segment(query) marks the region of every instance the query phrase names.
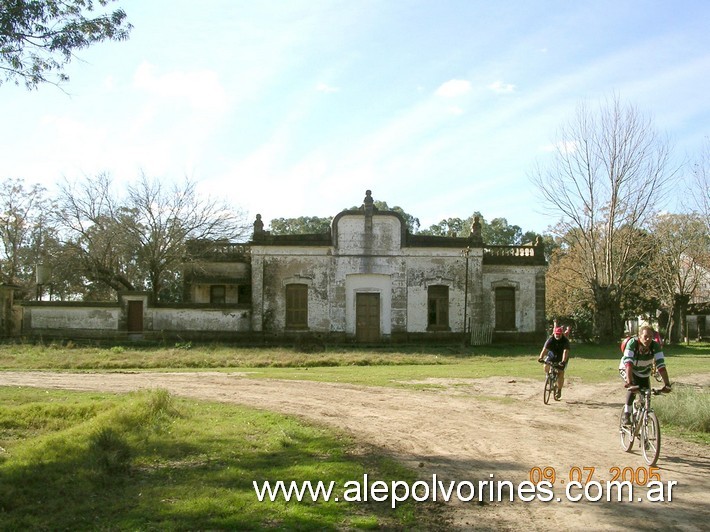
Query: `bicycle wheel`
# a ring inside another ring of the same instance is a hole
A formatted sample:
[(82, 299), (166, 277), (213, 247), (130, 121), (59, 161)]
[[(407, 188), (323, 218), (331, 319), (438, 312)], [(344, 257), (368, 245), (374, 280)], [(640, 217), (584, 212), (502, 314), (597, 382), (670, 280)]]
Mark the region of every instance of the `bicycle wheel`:
[(655, 413), (651, 412), (648, 414), (646, 424), (642, 427), (641, 438), (642, 445), (641, 446), (643, 455), (646, 461), (649, 466), (654, 466), (658, 459), (660, 453), (661, 443), (661, 436), (659, 423)]
[(555, 383), (553, 377), (548, 373), (546, 376), (545, 381), (543, 397), (544, 404), (548, 404), (552, 393), (554, 388)]
[(619, 429), (621, 445), (622, 449), (627, 452), (630, 452), (634, 442), (633, 425), (624, 425), (623, 420), (624, 414), (623, 407), (622, 409), (619, 422)]

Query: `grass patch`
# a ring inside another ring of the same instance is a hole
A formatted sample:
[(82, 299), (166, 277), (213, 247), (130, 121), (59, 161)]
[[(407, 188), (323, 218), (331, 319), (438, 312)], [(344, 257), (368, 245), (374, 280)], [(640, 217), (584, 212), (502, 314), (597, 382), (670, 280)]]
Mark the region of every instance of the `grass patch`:
[(0, 387), (0, 511), (3, 530), (35, 529), (176, 530), (256, 529), (273, 528), (292, 529), (395, 528), (426, 527), (429, 521), (427, 505), (402, 504), (394, 511), (387, 504), (354, 504), (342, 502), (258, 502), (252, 482), (284, 480), (336, 482), (336, 493), (347, 482), (368, 475), (388, 482), (395, 479), (413, 481), (416, 476), (380, 454), (376, 449), (360, 448), (343, 435), (316, 426), (303, 424), (290, 417), (227, 405), (176, 399), (163, 390), (117, 395)]
[(664, 430), (670, 427), (670, 432), (706, 444), (710, 443), (710, 394), (707, 390), (689, 386), (676, 386), (671, 393), (663, 396), (653, 402), (653, 408), (657, 415)]
[[(476, 366), (484, 360), (500, 367), (502, 371), (509, 369), (522, 358), (534, 363), (542, 346), (529, 345), (455, 346), (395, 346), (366, 349), (351, 347), (327, 347), (323, 352), (307, 354), (288, 348), (263, 348), (218, 344), (192, 344), (187, 348), (181, 346), (159, 347), (140, 347), (121, 345), (104, 347), (54, 343), (46, 344), (14, 343), (0, 343), (0, 370), (158, 370), (162, 369), (181, 370), (246, 368), (251, 369), (291, 369), (422, 366)], [(574, 364), (583, 361), (608, 361), (608, 368), (615, 367), (621, 355), (618, 344), (603, 345), (573, 344), (571, 354)], [(707, 372), (710, 358), (710, 343), (695, 343), (688, 346), (682, 345), (667, 346), (665, 351), (671, 364), (678, 358), (698, 361), (689, 371), (704, 368)], [(447, 370), (453, 373), (459, 371), (458, 367)]]

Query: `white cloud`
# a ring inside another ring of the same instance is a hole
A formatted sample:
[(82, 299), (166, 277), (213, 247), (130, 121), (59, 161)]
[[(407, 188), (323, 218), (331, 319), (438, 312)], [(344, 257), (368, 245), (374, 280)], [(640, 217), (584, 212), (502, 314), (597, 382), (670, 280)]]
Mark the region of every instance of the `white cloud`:
[(334, 93), (339, 91), (340, 89), (338, 87), (334, 87), (322, 82), (321, 82), (316, 85), (316, 91), (326, 93)]
[(226, 92), (220, 83), (216, 72), (208, 70), (180, 71), (175, 71), (159, 74), (154, 66), (147, 62), (143, 62), (137, 69), (134, 75), (133, 83), (135, 87), (157, 96), (162, 99), (175, 99), (188, 101), (192, 107), (201, 111), (220, 111), (226, 108), (228, 100)]
[(436, 95), (446, 98), (451, 98), (463, 95), (471, 91), (471, 83), (466, 80), (460, 80), (452, 79), (439, 86), (435, 92)]
[(488, 86), (489, 89), (497, 93), (511, 93), (515, 91), (515, 85), (502, 82), (503, 81), (496, 81)]

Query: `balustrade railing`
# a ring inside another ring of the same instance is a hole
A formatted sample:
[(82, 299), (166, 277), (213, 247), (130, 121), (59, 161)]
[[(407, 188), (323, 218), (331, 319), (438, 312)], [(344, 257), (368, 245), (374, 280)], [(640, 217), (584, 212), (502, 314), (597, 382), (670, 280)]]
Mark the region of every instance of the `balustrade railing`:
[(231, 257), (238, 256), (245, 256), (250, 253), (250, 249), (248, 245), (239, 243), (212, 241), (193, 241), (188, 244), (188, 250), (193, 256), (207, 258)]
[(484, 256), (503, 257), (537, 257), (538, 248), (533, 246), (484, 246)]

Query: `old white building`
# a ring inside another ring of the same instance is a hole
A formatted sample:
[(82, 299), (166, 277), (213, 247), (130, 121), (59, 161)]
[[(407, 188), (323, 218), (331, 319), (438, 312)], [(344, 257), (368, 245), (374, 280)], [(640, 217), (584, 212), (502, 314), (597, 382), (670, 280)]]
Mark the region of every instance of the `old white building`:
[[(485, 246), (480, 237), (480, 228), (475, 223), (471, 238), (413, 235), (409, 233), (404, 219), (395, 211), (378, 211), (374, 205), (369, 190), (361, 209), (344, 211), (334, 216), (329, 233), (305, 235), (272, 235), (265, 231), (259, 215), (254, 225), (253, 240), (249, 243), (251, 331), (269, 337), (312, 335), (333, 340), (371, 343), (418, 340), (458, 340), (473, 334), (473, 342), (487, 342), (495, 339), (540, 340), (545, 332), (545, 261), (541, 245), (515, 246)], [(229, 294), (246, 293), (244, 273), (230, 280), (228, 263), (206, 262), (201, 265), (201, 276), (196, 276), (190, 292), (195, 302), (209, 302), (208, 293)]]
[(322, 234), (294, 235), (273, 235), (265, 230), (258, 214), (251, 242), (243, 243), (194, 241), (189, 244), (191, 260), (184, 269), (184, 302), (168, 304), (152, 301), (147, 292), (119, 293), (118, 301), (102, 303), (24, 302), (13, 315), (11, 300), (3, 322), (6, 334), (46, 337), (217, 340), (252, 343), (306, 341), (379, 343), (418, 341), (469, 341), (476, 344), (497, 341), (543, 341), (545, 333), (545, 261), (541, 242), (522, 246), (487, 246), (481, 239), (479, 222), (475, 221), (470, 237), (444, 237), (410, 234), (403, 218), (397, 212), (376, 210), (369, 190), (362, 207), (336, 214), (328, 231)]

